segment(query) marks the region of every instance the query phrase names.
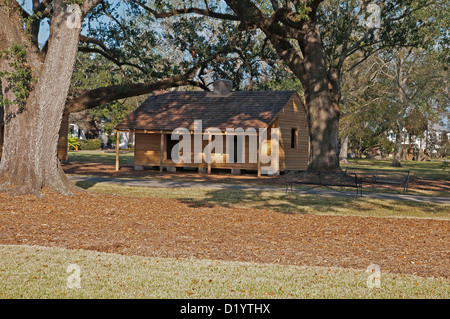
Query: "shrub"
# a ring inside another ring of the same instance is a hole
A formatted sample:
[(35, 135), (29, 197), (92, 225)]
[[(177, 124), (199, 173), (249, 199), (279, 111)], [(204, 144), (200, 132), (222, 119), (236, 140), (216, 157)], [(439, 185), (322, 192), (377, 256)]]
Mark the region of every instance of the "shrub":
[(442, 170), (444, 171), (449, 167), (450, 161), (446, 160), (444, 160), (441, 165)]
[(101, 148), (101, 140), (97, 139), (89, 139), (85, 140), (80, 140), (80, 146), (81, 150), (97, 150)]
[(69, 132), (68, 141), (69, 149), (72, 150), (78, 149), (76, 148), (80, 146), (80, 139), (77, 137), (73, 137), (71, 132), (70, 134)]

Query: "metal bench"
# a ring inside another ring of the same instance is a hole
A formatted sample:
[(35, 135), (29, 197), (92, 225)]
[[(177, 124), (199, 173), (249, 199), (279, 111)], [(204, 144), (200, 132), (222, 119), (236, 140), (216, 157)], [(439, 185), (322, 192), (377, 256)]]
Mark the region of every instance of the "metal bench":
[(320, 171), (316, 171), (312, 172), (308, 171), (285, 172), (286, 193), (293, 192), (293, 184), (300, 184), (314, 186), (306, 190), (308, 190), (319, 187), (325, 187), (335, 191), (337, 191), (347, 196), (347, 194), (333, 187), (346, 188), (356, 188), (356, 197), (362, 197), (362, 180), (355, 173), (351, 173), (347, 171), (334, 172)]
[(403, 171), (395, 170), (371, 170), (374, 172), (368, 171), (359, 174), (365, 184), (373, 185), (374, 184), (393, 185), (397, 185), (402, 188), (405, 193), (408, 189), (408, 184), (410, 175), (410, 171), (401, 170)]

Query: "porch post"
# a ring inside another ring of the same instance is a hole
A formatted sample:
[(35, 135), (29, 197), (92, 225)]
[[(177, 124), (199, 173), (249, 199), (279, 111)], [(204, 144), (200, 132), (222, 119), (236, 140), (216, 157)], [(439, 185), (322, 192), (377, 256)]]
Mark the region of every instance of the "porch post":
[[(211, 163), (209, 163), (211, 162), (207, 163), (207, 173), (210, 174), (211, 174)], [(209, 144), (211, 144), (212, 140), (212, 134), (209, 134), (208, 141)]]
[(261, 177), (261, 170), (260, 153), (260, 148), (259, 133), (257, 133), (257, 176), (260, 177)]
[(116, 165), (115, 170), (118, 171), (119, 169), (119, 152), (120, 136), (120, 132), (118, 131), (116, 131), (116, 138), (117, 136), (116, 141)]
[(166, 134), (161, 131), (160, 146), (160, 164), (159, 171), (161, 172), (163, 171), (163, 167), (165, 151), (165, 138)]

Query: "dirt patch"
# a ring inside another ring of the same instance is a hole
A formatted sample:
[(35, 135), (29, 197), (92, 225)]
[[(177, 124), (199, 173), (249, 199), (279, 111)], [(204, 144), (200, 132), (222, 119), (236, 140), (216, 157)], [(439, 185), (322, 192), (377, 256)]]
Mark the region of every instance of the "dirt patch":
[(12, 197), (0, 194), (0, 243), (36, 245), (74, 249), (84, 249), (132, 255), (212, 259), (313, 266), (332, 266), (365, 269), (372, 263), (378, 264), (383, 272), (390, 272), (450, 278), (448, 263), (450, 256), (450, 220), (379, 218), (343, 216), (320, 216), (282, 213), (269, 210), (235, 209), (218, 206), (192, 206), (186, 202), (170, 199), (139, 198), (92, 194), (88, 192), (81, 192), (72, 197), (67, 197), (45, 190), (46, 198), (38, 199), (32, 196)]

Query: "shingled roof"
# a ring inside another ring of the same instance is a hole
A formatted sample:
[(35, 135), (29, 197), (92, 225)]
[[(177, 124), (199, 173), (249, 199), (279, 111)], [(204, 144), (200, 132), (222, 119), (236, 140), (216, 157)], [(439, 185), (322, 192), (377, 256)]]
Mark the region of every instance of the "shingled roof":
[(273, 120), (296, 92), (292, 91), (239, 91), (224, 93), (200, 91), (174, 91), (168, 93), (149, 97), (145, 102), (114, 128), (118, 130), (173, 130), (180, 127), (193, 130), (194, 120), (202, 120), (202, 128), (214, 127), (224, 130), (228, 128), (241, 128), (245, 129), (252, 127), (256, 129), (267, 127)]

